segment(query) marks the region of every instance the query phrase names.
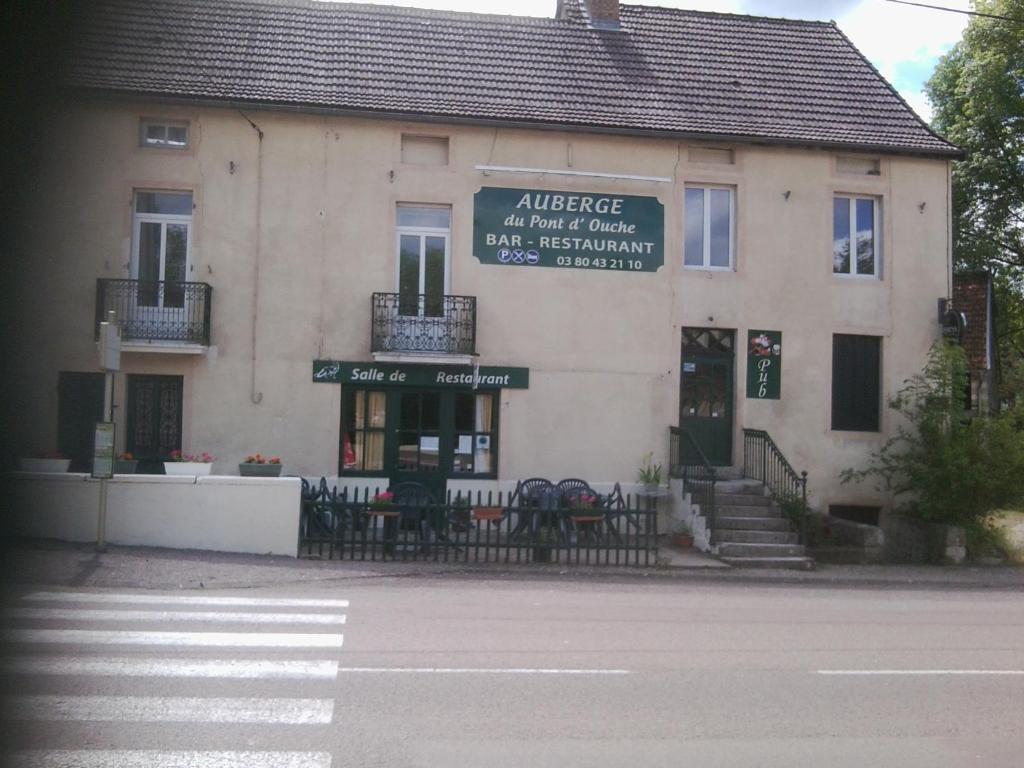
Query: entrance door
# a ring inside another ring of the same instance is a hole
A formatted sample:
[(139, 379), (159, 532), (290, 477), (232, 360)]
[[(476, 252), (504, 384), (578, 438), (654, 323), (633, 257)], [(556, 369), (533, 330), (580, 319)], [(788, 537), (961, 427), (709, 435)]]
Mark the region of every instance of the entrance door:
[(188, 278), (191, 222), (192, 218), (192, 194), (188, 192), (136, 192), (132, 263), (132, 278), (139, 281), (137, 292), (129, 321), (128, 335), (132, 338), (173, 338), (174, 329), (186, 329), (189, 298), (184, 284)]
[[(732, 464), (733, 434), (734, 362), (732, 348), (732, 332), (715, 329), (684, 329), (680, 393), (680, 428), (688, 430), (708, 459), (714, 466), (728, 466)], [(684, 441), (682, 458), (684, 462), (692, 459), (687, 456)]]
[(103, 409), (105, 393), (105, 376), (101, 373), (61, 371), (58, 380), (58, 424), (57, 449), (65, 456), (71, 459), (70, 472), (91, 472), (95, 424), (104, 420)]
[(449, 246), (450, 234), (450, 209), (439, 207), (420, 207), (403, 205), (398, 207), (398, 315), (395, 329), (404, 350), (443, 351), (448, 337), (444, 296), (450, 292)]
[(126, 448), (140, 463), (137, 469), (139, 473), (163, 474), (162, 463), (172, 451), (181, 449), (183, 379), (179, 376), (163, 376), (129, 375), (127, 379), (127, 401)]
[(390, 460), (385, 464), (391, 468), (390, 479), (392, 484), (410, 481), (418, 482), (428, 487), (438, 502), (444, 501), (446, 490), (446, 479), (451, 471), (451, 400), (441, 391), (398, 390), (389, 393), (394, 403), (392, 412), (397, 414), (398, 422), (390, 447)]

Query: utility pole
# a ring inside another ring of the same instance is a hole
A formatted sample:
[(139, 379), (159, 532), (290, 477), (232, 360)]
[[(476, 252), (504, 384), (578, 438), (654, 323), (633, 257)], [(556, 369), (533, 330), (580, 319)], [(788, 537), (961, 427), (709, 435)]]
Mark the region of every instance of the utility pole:
[(108, 481), (112, 478), (115, 455), (115, 427), (113, 415), (114, 381), (114, 373), (120, 369), (121, 331), (114, 310), (109, 310), (105, 321), (101, 322), (98, 350), (99, 354), (99, 368), (105, 372), (105, 384), (103, 420), (97, 423), (95, 427), (92, 478), (100, 480), (96, 551), (103, 552), (106, 548), (105, 536), (107, 505)]

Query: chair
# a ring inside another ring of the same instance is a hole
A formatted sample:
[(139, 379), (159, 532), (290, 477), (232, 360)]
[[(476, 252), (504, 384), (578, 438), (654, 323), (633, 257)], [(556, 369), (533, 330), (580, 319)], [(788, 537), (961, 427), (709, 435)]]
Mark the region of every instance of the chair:
[[(599, 497), (585, 480), (575, 478), (561, 480), (556, 487), (559, 495), (560, 503), (573, 529), (577, 531), (582, 539), (585, 533), (595, 542), (600, 542), (603, 537), (603, 525), (606, 521), (606, 512), (601, 507)], [(595, 505), (591, 508), (578, 507), (581, 497), (593, 497)]]
[(437, 501), (430, 489), (420, 483), (409, 481), (396, 484), (389, 489), (393, 496), (393, 502), (397, 508), (397, 521), (399, 530), (413, 530), (422, 542), (424, 550), (432, 539), (431, 532), (437, 528), (439, 521), (432, 518), (444, 513), (439, 510)]
[(516, 536), (522, 534), (524, 530), (530, 529), (531, 533), (537, 528), (538, 516), (533, 510), (555, 510), (558, 506), (558, 498), (556, 486), (548, 480), (543, 478), (531, 478), (526, 480), (519, 481), (509, 501), (509, 507), (516, 511), (517, 515), (516, 525), (510, 532), (510, 536)]

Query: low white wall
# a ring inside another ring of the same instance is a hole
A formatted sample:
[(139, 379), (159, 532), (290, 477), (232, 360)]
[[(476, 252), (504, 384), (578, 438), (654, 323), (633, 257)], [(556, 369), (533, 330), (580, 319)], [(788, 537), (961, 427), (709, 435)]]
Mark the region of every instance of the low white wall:
[[(300, 507), (300, 480), (296, 478), (244, 478), (232, 476), (182, 477), (155, 475), (120, 475), (108, 481), (106, 540), (112, 544), (136, 545), (246, 553), (297, 556)], [(81, 542), (96, 541), (100, 482), (82, 474), (13, 473), (7, 477), (7, 495), (10, 501), (5, 523), (9, 534)]]

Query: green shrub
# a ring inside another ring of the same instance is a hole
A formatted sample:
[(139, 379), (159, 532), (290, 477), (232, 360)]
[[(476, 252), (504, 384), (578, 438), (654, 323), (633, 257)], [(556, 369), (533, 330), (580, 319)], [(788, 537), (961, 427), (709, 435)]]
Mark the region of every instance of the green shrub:
[(932, 349), (923, 372), (907, 381), (903, 388), (888, 404), (903, 417), (894, 437), (872, 455), (867, 467), (859, 470), (849, 469), (842, 473), (843, 483), (874, 477), (879, 487), (892, 493), (903, 511), (927, 521), (971, 527), (981, 526), (994, 510), (1015, 504), (1024, 498), (1024, 434), (1020, 412), (1008, 412), (997, 416), (981, 415), (968, 419), (963, 412), (967, 368), (965, 355), (960, 347), (939, 341)]

